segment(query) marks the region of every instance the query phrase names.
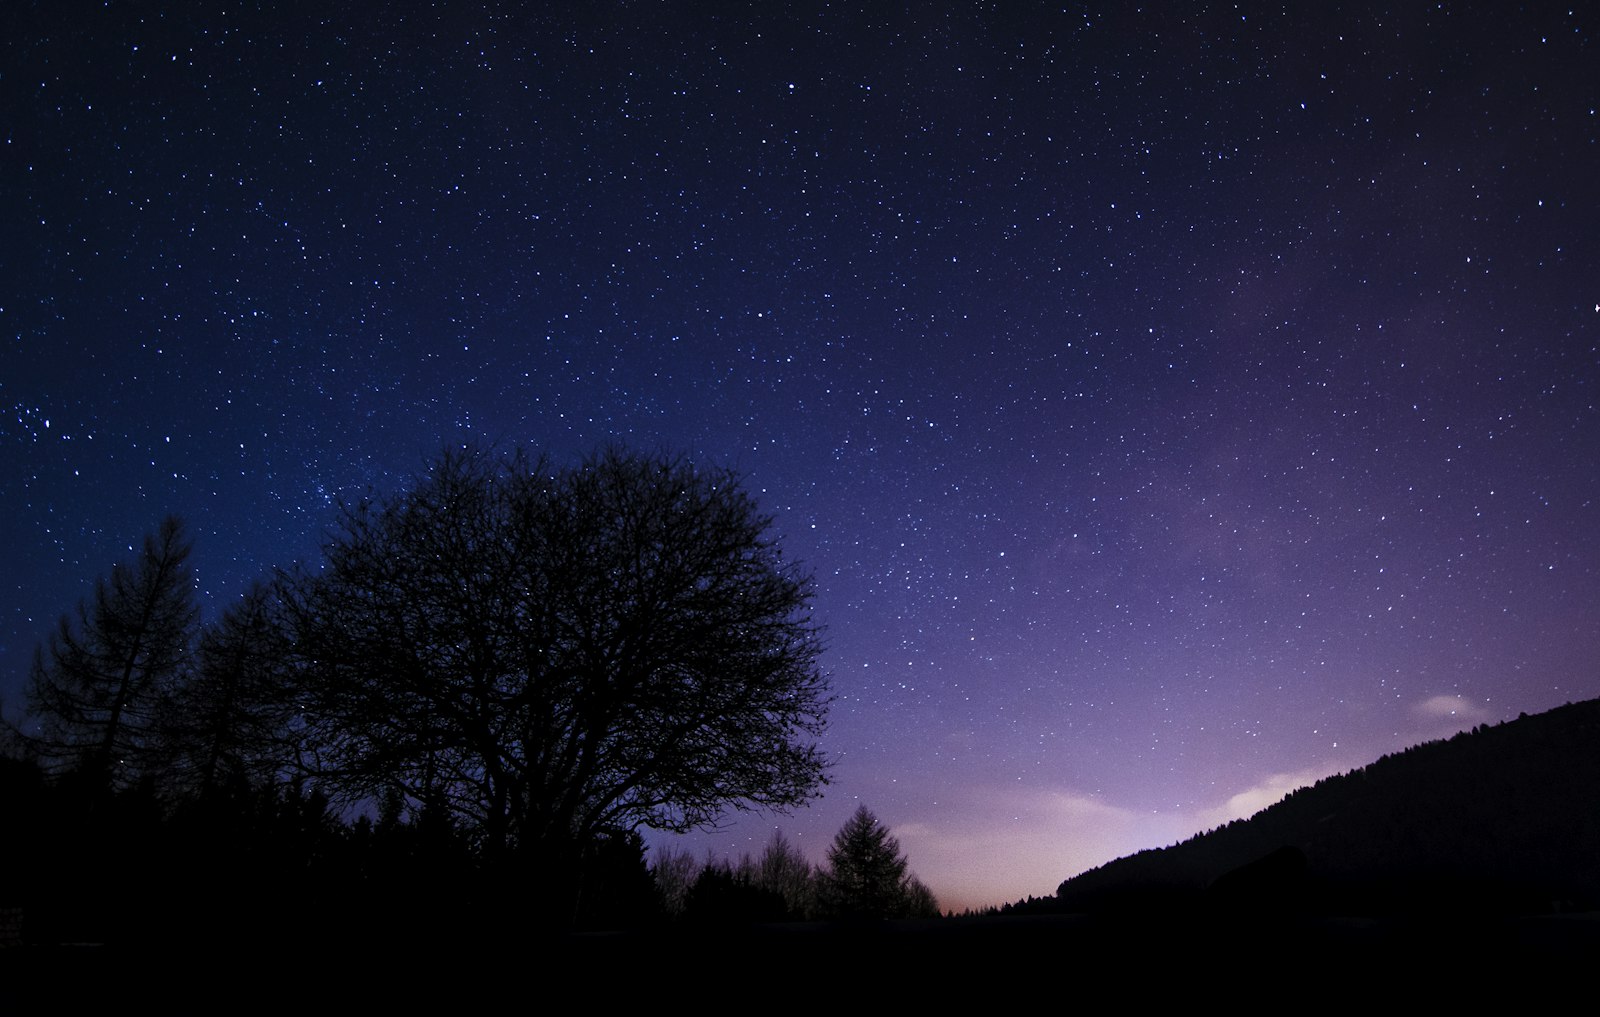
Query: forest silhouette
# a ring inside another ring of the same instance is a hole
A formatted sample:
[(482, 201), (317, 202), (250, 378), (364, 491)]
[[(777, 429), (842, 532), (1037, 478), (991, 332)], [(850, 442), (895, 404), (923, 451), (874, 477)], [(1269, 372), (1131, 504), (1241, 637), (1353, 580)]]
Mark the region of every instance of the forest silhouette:
[[(424, 899), (438, 883), (436, 907), (498, 913), (499, 921), (561, 928), (606, 925), (653, 909), (639, 830), (681, 831), (712, 825), (729, 809), (786, 810), (810, 801), (826, 782), (827, 762), (818, 744), (830, 699), (807, 575), (783, 558), (764, 516), (731, 472), (610, 448), (568, 468), (517, 452), (470, 448), (443, 452), (409, 491), (348, 506), (318, 565), (279, 570), (202, 628), (187, 565), (190, 548), (181, 520), (169, 517), (38, 650), (28, 685), (26, 718), (12, 731), (7, 800), (34, 810), (13, 828), (40, 831), (21, 870), (34, 873), (26, 907), (31, 937), (117, 939), (121, 915), (184, 912), (173, 902), (215, 900), (214, 884), (243, 865), (266, 901), (285, 899), (286, 885), (376, 887), (405, 871)], [(79, 845), (124, 844), (157, 900), (125, 900), (126, 868), (59, 863)]]
[[(1065, 949), (1109, 971), (1157, 955), (1213, 964), (1238, 942), (1277, 958), (1457, 953), (1524, 960), (1588, 949), (1593, 923), (1509, 925), (1600, 908), (1600, 700), (1419, 746), (1297, 792), (1252, 818), (1067, 879), (1055, 894), (945, 919), (887, 827), (862, 806), (816, 866), (778, 833), (757, 858), (699, 860), (667, 848), (648, 858), (641, 831), (704, 828), (730, 810), (804, 806), (829, 779), (819, 740), (831, 697), (807, 575), (788, 562), (735, 474), (611, 448), (567, 468), (517, 452), (446, 451), (409, 490), (349, 507), (320, 567), (295, 566), (263, 580), (205, 625), (193, 597), (184, 524), (170, 517), (39, 646), (21, 722), (8, 725), (0, 765), (0, 944), (46, 950), (84, 942), (115, 950), (166, 944), (194, 949), (380, 949), (423, 939), (444, 950), (481, 951), (557, 936), (572, 963), (609, 963), (621, 956), (675, 964), (693, 942), (710, 942), (753, 963), (778, 927), (806, 928), (830, 949), (864, 935), (972, 956), (1046, 957)], [(583, 940), (602, 929), (633, 939)]]

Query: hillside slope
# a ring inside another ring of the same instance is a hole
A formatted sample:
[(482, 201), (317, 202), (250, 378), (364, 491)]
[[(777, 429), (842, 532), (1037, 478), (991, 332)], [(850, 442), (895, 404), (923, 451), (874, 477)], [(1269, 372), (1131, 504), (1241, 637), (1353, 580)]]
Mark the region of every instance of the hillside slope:
[(1367, 913), (1460, 907), (1524, 912), (1600, 907), (1600, 700), (1579, 703), (1415, 747), (1293, 793), (1248, 820), (1238, 821), (1174, 846), (1122, 858), (1061, 883), (1056, 908), (1078, 911), (1207, 903), (1256, 909)]

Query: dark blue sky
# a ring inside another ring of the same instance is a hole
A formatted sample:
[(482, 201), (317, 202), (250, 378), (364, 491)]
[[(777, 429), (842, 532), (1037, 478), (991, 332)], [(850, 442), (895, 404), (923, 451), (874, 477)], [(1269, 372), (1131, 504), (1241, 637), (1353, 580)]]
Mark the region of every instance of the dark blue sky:
[(825, 743), (837, 762), (827, 798), (794, 818), (751, 817), (690, 847), (756, 851), (777, 824), (815, 858), (859, 801), (896, 829), (914, 867), (949, 906), (1045, 893), (1077, 870), (1251, 810), (1289, 787), (1449, 730), (1600, 694), (1600, 350), (1600, 54), (1589, 8), (1505, 15), (1454, 5), (1293, 12), (1247, 4), (1196, 14), (1179, 5), (968, 6), (879, 17), (808, 5), (582, 5), (583, 10), (207, 4), (164, 14), (142, 5), (10, 5), (0, 15), (0, 400), (0, 509), (8, 539), (0, 607), (0, 692), (14, 713), (34, 645), (167, 512), (190, 520), (200, 592), (212, 614), (273, 566), (313, 557), (341, 499), (399, 489), (447, 442), (520, 443), (568, 461), (612, 440), (737, 467), (776, 522), (785, 550), (813, 568), (838, 701)]

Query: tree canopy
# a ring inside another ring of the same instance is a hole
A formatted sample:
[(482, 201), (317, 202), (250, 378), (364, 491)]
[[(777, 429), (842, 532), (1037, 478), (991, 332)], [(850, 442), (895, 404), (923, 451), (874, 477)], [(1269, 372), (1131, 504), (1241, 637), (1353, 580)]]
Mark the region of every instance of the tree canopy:
[[(0, 724), (0, 749), (16, 754), (21, 776), (76, 775), (79, 781), (52, 781), (50, 802), (76, 833), (29, 851), (49, 872), (68, 872), (84, 850), (113, 838), (157, 845), (170, 879), (194, 890), (201, 908), (209, 874), (278, 845), (335, 881), (355, 873), (375, 892), (396, 874), (482, 916), (524, 913), (579, 925), (639, 918), (658, 906), (645, 868), (639, 827), (678, 831), (715, 823), (728, 809), (788, 809), (811, 800), (826, 781), (827, 762), (818, 746), (831, 696), (810, 611), (811, 577), (781, 554), (771, 526), (734, 474), (672, 458), (609, 450), (568, 468), (522, 454), (466, 449), (443, 453), (408, 490), (345, 508), (320, 565), (296, 567), (252, 588), (206, 626), (198, 626), (182, 523), (169, 518), (132, 562), (117, 566), (36, 655), (23, 729)], [(89, 913), (109, 921), (127, 902), (113, 876), (74, 889)], [(777, 914), (801, 911), (773, 888)], [(67, 832), (68, 825), (43, 818), (34, 825)]]
[(782, 810), (809, 800), (825, 780), (825, 760), (817, 745), (829, 700), (828, 683), (818, 666), (819, 637), (808, 613), (811, 580), (780, 554), (765, 517), (729, 471), (697, 469), (681, 460), (609, 450), (568, 469), (525, 456), (472, 449), (444, 453), (410, 492), (353, 507), (327, 549), (326, 568), (286, 576), (282, 590), (307, 736), (305, 757), (322, 777), (348, 797), (402, 796), (409, 810), (442, 814), (476, 833), (486, 853), (590, 839), (600, 832), (645, 826), (680, 831), (714, 822), (726, 809), (759, 806)]

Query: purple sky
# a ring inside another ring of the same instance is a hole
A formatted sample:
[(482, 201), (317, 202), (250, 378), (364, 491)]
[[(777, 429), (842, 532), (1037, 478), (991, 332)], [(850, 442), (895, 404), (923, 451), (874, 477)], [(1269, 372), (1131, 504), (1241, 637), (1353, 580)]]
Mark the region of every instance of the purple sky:
[(1426, 738), (1600, 694), (1600, 339), (1600, 49), (1590, 8), (1517, 15), (1448, 8), (1294, 14), (1247, 4), (1191, 16), (1176, 5), (932, 10), (883, 18), (825, 9), (650, 5), (415, 14), (293, 3), (161, 14), (137, 5), (8, 5), (0, 15), (0, 400), (0, 518), (9, 536), (0, 596), (0, 691), (13, 714), (35, 643), (169, 511), (190, 520), (201, 594), (212, 614), (274, 566), (314, 556), (339, 499), (400, 488), (448, 441), (521, 443), (568, 461), (612, 439), (737, 467), (776, 522), (786, 552), (812, 567), (838, 700), (824, 744), (837, 763), (825, 799), (792, 817), (753, 816), (682, 842), (697, 853), (757, 851), (777, 825), (815, 859), (860, 801), (896, 830), (914, 868), (949, 907), (1040, 895), (1080, 869), (1249, 813), (1294, 786)]

